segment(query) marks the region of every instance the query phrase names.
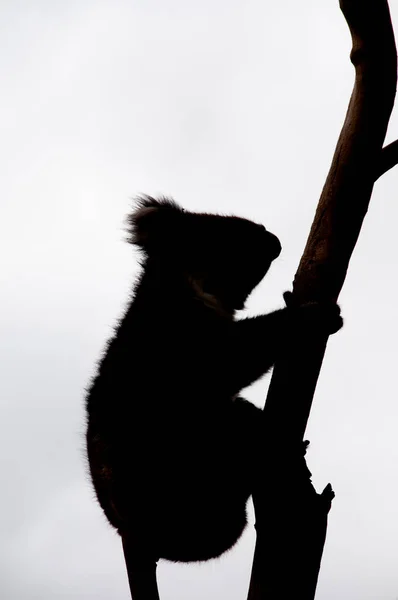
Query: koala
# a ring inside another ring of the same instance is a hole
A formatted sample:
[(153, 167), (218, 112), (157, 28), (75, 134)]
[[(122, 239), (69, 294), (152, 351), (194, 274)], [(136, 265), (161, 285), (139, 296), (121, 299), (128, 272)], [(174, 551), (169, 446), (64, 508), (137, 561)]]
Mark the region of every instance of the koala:
[(236, 319), (236, 311), (243, 309), (248, 296), (263, 278), (281, 251), (280, 240), (263, 226), (240, 217), (188, 212), (170, 199), (143, 197), (128, 218), (128, 240), (142, 252), (142, 271), (126, 311), (107, 345), (87, 393), (87, 453), (91, 476), (99, 503), (110, 523), (123, 538), (127, 537), (142, 550), (144, 545), (155, 557), (179, 562), (202, 561), (220, 556), (237, 542), (247, 523), (246, 505), (252, 491), (259, 464), (263, 411), (239, 396), (241, 390), (259, 379), (272, 367), (294, 323), (315, 312), (321, 326), (330, 333), (337, 331), (342, 324), (338, 306), (327, 312), (287, 307), (253, 318)]

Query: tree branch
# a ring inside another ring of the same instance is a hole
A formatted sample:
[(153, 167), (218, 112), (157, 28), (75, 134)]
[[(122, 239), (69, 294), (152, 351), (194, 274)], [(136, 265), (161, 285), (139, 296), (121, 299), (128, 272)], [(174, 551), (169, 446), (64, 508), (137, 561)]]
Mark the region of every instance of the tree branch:
[[(353, 46), (351, 56), (356, 72), (355, 82), (346, 117), (335, 151), (330, 170), (322, 192), (305, 249), (294, 280), (293, 292), (300, 303), (311, 302), (336, 301), (344, 282), (350, 258), (359, 235), (373, 189), (375, 166), (382, 155), (379, 174), (389, 166), (397, 148), (381, 151), (395, 98), (397, 66), (396, 49), (387, 0), (340, 0), (340, 6), (351, 32)], [(299, 450), (310, 412), (315, 389), (328, 339), (316, 331), (309, 331), (305, 339), (293, 336), (284, 354), (275, 366), (265, 408), (266, 423), (264, 441), (267, 472), (272, 471), (266, 482), (260, 481), (253, 497), (256, 511), (257, 540), (249, 596), (249, 600), (281, 599), (297, 597), (301, 600), (313, 600), (326, 532), (327, 515), (332, 497), (331, 488), (326, 488), (321, 496), (316, 493), (300, 458)], [(280, 449), (276, 458), (271, 455), (279, 445)]]
[(382, 148), (380, 159), (377, 165), (375, 176), (375, 181), (385, 173), (396, 165), (398, 164), (398, 140), (397, 140)]
[(128, 578), (131, 596), (132, 600), (160, 600), (159, 595), (156, 575), (157, 565), (157, 561), (147, 549), (145, 543), (137, 544), (136, 538), (132, 541), (126, 536), (122, 536), (122, 543)]

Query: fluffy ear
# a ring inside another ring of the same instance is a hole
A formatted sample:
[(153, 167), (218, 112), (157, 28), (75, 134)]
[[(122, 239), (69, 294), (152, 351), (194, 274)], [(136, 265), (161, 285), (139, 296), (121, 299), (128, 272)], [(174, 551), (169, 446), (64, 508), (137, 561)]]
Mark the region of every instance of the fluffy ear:
[(127, 218), (128, 242), (137, 245), (147, 251), (163, 245), (169, 240), (171, 241), (175, 239), (181, 216), (183, 215), (183, 209), (176, 204), (172, 199), (166, 198), (155, 199), (149, 196), (145, 196), (138, 199), (136, 205), (136, 209)]

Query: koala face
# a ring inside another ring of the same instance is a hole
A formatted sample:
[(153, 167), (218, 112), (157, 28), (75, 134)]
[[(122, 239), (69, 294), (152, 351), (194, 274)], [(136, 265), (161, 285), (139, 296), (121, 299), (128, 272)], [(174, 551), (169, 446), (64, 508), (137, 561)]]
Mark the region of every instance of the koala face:
[(280, 255), (281, 245), (277, 237), (265, 229), (265, 227), (243, 218), (191, 212), (185, 211), (172, 201), (166, 199), (158, 200), (147, 198), (140, 202), (140, 208), (129, 217), (131, 241), (141, 247), (147, 257), (153, 260), (162, 261), (199, 281), (204, 292), (212, 295), (221, 301), (224, 306), (234, 310), (243, 309), (245, 300), (266, 274), (273, 260)]
[(190, 233), (190, 250), (189, 255), (203, 283), (204, 291), (213, 295), (220, 299), (227, 307), (235, 310), (242, 309), (248, 296), (266, 274), (273, 260), (280, 254), (281, 246), (278, 238), (269, 232), (262, 226), (242, 218), (231, 216), (205, 215), (192, 215), (192, 224), (188, 229)]

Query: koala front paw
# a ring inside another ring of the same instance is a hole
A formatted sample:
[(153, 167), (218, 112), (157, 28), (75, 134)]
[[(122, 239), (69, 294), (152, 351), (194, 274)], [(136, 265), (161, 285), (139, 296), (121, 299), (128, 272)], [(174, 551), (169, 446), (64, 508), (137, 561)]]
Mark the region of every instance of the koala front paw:
[(337, 303), (329, 302), (320, 303), (316, 302), (299, 305), (296, 301), (292, 292), (285, 292), (283, 295), (287, 309), (295, 313), (295, 319), (298, 324), (305, 327), (307, 324), (313, 327), (317, 326), (329, 334), (334, 334), (342, 328), (343, 324), (340, 307)]
[(319, 316), (315, 316), (319, 321), (320, 327), (324, 327), (330, 335), (335, 333), (341, 329), (343, 325), (343, 319), (341, 316), (341, 309), (337, 303), (330, 302), (330, 303), (315, 304), (316, 308), (311, 308), (314, 312), (318, 311)]

